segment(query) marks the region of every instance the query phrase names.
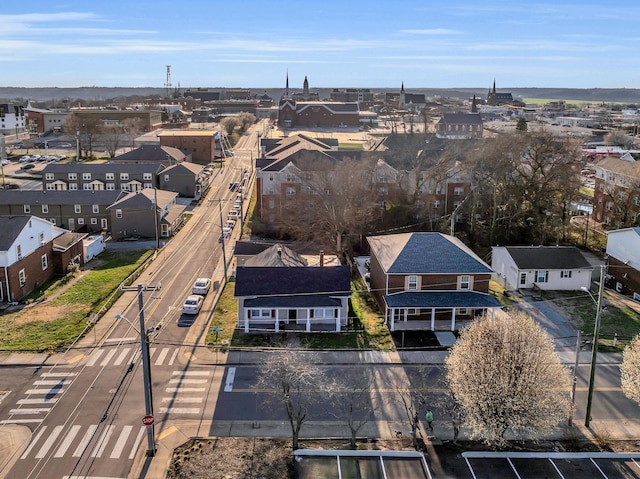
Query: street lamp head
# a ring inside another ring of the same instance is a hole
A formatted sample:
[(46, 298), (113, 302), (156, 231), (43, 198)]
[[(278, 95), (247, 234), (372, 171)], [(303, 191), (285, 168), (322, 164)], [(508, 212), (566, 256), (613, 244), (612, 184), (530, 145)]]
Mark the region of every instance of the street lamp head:
[(585, 292), (589, 292), (589, 289), (587, 287), (583, 286), (582, 285), (580, 289)]

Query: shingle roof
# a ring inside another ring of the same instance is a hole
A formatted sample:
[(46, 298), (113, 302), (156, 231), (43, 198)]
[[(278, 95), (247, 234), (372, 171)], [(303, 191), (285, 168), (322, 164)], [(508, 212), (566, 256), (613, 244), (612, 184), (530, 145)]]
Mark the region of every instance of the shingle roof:
[(271, 242), (245, 241), (236, 241), (234, 248), (234, 255), (246, 256), (251, 255), (256, 255), (267, 249), (271, 247), (277, 243)]
[(333, 267), (237, 267), (234, 297), (248, 296), (289, 295), (316, 294), (320, 293), (338, 296), (350, 296), (350, 275), (348, 266)]
[(340, 299), (324, 295), (313, 295), (280, 296), (271, 296), (248, 299), (244, 301), (244, 307), (267, 307), (271, 308), (286, 307), (311, 308), (324, 307), (338, 307), (342, 305)]
[(187, 155), (179, 149), (172, 147), (162, 146), (158, 145), (143, 145), (136, 149), (117, 156), (111, 159), (110, 162), (127, 161), (139, 161), (157, 163), (167, 161), (168, 156), (172, 159), (179, 162), (184, 161)]
[(154, 163), (50, 163), (43, 168), (42, 173), (56, 173), (61, 174), (68, 173), (92, 173), (96, 174), (113, 173), (157, 173), (163, 168), (159, 165)]
[(38, 205), (45, 204), (50, 205), (89, 204), (110, 205), (120, 197), (126, 194), (120, 191), (96, 190), (87, 191), (83, 190), (66, 190), (62, 191), (50, 190), (0, 190), (0, 203), (7, 205), (12, 204), (21, 204)]
[(501, 305), (499, 301), (491, 295), (484, 293), (472, 291), (425, 291), (405, 291), (385, 296), (385, 301), (390, 308), (487, 308), (500, 307)]
[(139, 192), (132, 192), (127, 194), (116, 202), (113, 203), (109, 208), (117, 207), (120, 208), (124, 207), (125, 208), (138, 209), (151, 208), (153, 201), (157, 200), (158, 207), (164, 208), (179, 195), (179, 194), (171, 192), (149, 188), (145, 188)]
[(490, 267), (457, 238), (439, 233), (427, 232), (423, 233), (409, 233), (367, 237), (371, 251), (378, 261), (386, 274), (489, 274), (493, 272)]
[(479, 113), (444, 113), (439, 123), (452, 124), (482, 124), (482, 119)]
[(306, 261), (298, 254), (289, 248), (280, 244), (276, 244), (252, 257), (245, 262), (244, 266), (259, 267), (302, 267), (307, 266)]
[(0, 216), (0, 251), (7, 251), (13, 244), (20, 233), (32, 217), (29, 215), (21, 215), (19, 216)]
[(505, 248), (516, 264), (521, 269), (550, 269), (563, 270), (576, 269), (593, 268), (582, 254), (578, 248), (571, 246), (513, 246)]

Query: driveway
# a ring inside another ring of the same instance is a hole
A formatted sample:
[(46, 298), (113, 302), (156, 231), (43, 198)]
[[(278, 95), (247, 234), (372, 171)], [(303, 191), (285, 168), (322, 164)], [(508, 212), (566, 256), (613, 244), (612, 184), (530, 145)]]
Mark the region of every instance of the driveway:
[(560, 348), (564, 346), (575, 346), (577, 331), (566, 317), (555, 309), (550, 303), (543, 301), (538, 301), (525, 297), (523, 301), (516, 303), (515, 307), (527, 313), (540, 324), (549, 334), (554, 340), (556, 347)]

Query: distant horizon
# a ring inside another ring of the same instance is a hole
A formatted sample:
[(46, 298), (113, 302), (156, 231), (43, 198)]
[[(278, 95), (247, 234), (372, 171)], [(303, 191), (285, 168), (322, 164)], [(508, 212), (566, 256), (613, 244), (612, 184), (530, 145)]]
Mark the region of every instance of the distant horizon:
[[(204, 0), (137, 2), (114, 0), (103, 2), (68, 0), (58, 3), (35, 0), (28, 2), (7, 2), (2, 11), (0, 66), (5, 84), (28, 88), (80, 88), (84, 85), (102, 88), (162, 88), (179, 85), (238, 85), (224, 88), (282, 88), (288, 75), (291, 88), (300, 88), (306, 75), (312, 88), (399, 88), (403, 81), (406, 89), (488, 89), (496, 80), (498, 90), (525, 88), (630, 89), (640, 88), (640, 63), (636, 61), (638, 37), (633, 18), (640, 18), (640, 5), (634, 0), (612, 0), (603, 5), (601, 0), (539, 0), (527, 4), (505, 0), (455, 0), (441, 4), (427, 0), (399, 0), (392, 5), (362, 0), (294, 3), (285, 0), (230, 2), (212, 2)], [(273, 85), (269, 87), (249, 87), (259, 83)], [(509, 85), (537, 85), (543, 87), (514, 87)], [(169, 79), (165, 67), (171, 66)]]

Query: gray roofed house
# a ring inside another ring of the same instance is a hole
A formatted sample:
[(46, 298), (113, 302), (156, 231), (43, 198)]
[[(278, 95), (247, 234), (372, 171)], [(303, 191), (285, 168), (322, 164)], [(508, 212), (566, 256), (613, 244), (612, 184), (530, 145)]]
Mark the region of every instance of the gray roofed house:
[(43, 189), (48, 191), (61, 190), (65, 191), (86, 190), (138, 191), (144, 188), (158, 187), (157, 175), (163, 170), (164, 166), (160, 164), (149, 163), (52, 163), (44, 167), (42, 173)]
[(202, 165), (188, 162), (183, 162), (165, 168), (158, 176), (158, 187), (163, 190), (170, 191), (178, 193), (181, 197), (192, 198), (198, 201), (209, 188), (213, 178), (212, 171)]
[(262, 267), (238, 267), (236, 274), (235, 296), (238, 300), (238, 326), (244, 328), (245, 332), (256, 331), (279, 332), (282, 328), (308, 331), (319, 330), (339, 331), (348, 323), (348, 301), (351, 295), (349, 270), (348, 266), (330, 267), (280, 266), (264, 266)]
[(280, 244), (276, 244), (257, 254), (244, 262), (244, 266), (259, 267), (302, 267), (307, 266), (307, 262), (303, 257), (286, 246)]
[(112, 227), (111, 232), (113, 240), (120, 240), (131, 237), (146, 238), (167, 238), (173, 236), (181, 227), (184, 221), (184, 214), (185, 206), (177, 204), (176, 199), (179, 194), (156, 189), (145, 189), (137, 193), (129, 193), (109, 207)]
[(191, 154), (186, 153), (177, 148), (158, 145), (143, 145), (133, 150), (109, 159), (110, 163), (151, 163), (167, 167), (173, 164), (185, 161), (191, 161)]
[(110, 230), (110, 214), (107, 208), (127, 193), (122, 191), (92, 190), (69, 190), (65, 191), (57, 190), (0, 190), (0, 215), (19, 215), (30, 214), (47, 220), (53, 224), (72, 231), (100, 232)]
[(72, 261), (76, 260), (82, 264), (82, 235), (70, 233), (44, 219), (29, 215), (0, 216), (0, 275), (3, 279), (0, 283), (0, 301), (18, 301), (57, 275), (66, 274), (66, 266)]
[(477, 315), (500, 307), (500, 303), (488, 293), (490, 280), (493, 273), (491, 268), (457, 238), (439, 233), (427, 232), (374, 236), (367, 238), (370, 248), (370, 284), (372, 293), (383, 311), (390, 330), (449, 329), (454, 330), (465, 324)]
[(492, 248), (492, 267), (497, 274), (497, 279), (506, 290), (528, 289), (537, 288), (543, 290), (579, 290), (583, 287), (590, 287), (593, 267), (582, 254), (579, 249), (573, 246), (497, 246)]

